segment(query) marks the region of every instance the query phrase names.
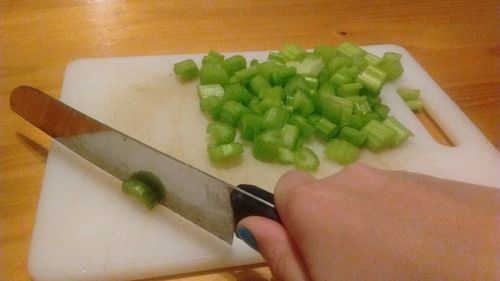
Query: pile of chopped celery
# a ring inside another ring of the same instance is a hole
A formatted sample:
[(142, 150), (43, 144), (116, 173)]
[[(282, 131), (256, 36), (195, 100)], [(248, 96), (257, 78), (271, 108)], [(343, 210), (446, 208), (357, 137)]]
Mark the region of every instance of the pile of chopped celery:
[(351, 43), (345, 42), (335, 47), (320, 45), (309, 51), (293, 44), (286, 45), (277, 52), (269, 52), (266, 62), (252, 59), (249, 63), (243, 55), (226, 56), (213, 50), (204, 56), (200, 68), (190, 59), (175, 63), (174, 71), (185, 81), (199, 78), (198, 92), (200, 108), (212, 120), (207, 129), (210, 139), (207, 151), (212, 162), (225, 161), (239, 157), (244, 150), (243, 142), (249, 142), (252, 147), (252, 154), (257, 160), (294, 165), (298, 169), (315, 170), (319, 167), (319, 159), (315, 152), (308, 146), (314, 137), (325, 143), (325, 157), (344, 165), (356, 161), (361, 150), (365, 147), (374, 152), (395, 147), (410, 137), (412, 133), (394, 117), (389, 115), (389, 108), (381, 102), (379, 95), (383, 85), (401, 76), (403, 72), (400, 53), (387, 52), (381, 58)]

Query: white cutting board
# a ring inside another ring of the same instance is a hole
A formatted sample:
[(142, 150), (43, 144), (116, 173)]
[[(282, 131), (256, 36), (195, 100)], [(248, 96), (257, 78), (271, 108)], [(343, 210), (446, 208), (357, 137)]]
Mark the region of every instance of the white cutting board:
[[(50, 150), (39, 203), (29, 260), (29, 270), (35, 280), (123, 280), (145, 278), (262, 262), (262, 258), (238, 239), (231, 247), (161, 206), (149, 211), (121, 193), (120, 182), (54, 142)], [(258, 162), (251, 157), (248, 149), (239, 165), (228, 167), (213, 167), (207, 159), (205, 130), (208, 120), (199, 110), (195, 83), (182, 84), (171, 71), (174, 63), (186, 58), (201, 60), (202, 55), (178, 55), (83, 59), (73, 62), (67, 67), (61, 97), (64, 102), (128, 134), (207, 172), (234, 184), (251, 183), (272, 191), (277, 179), (291, 167)], [(415, 136), (395, 150), (374, 154), (367, 151), (362, 152), (360, 161), (388, 169), (403, 169), (468, 182), (500, 187), (500, 158), (499, 153), (404, 48), (392, 45), (367, 46), (368, 51), (381, 55), (385, 51), (394, 51), (403, 54), (404, 75), (394, 83), (385, 86), (382, 93), (383, 102), (391, 107), (391, 113), (411, 129)], [(395, 92), (398, 86), (418, 87), (422, 90), (422, 98), (429, 112), (456, 145), (448, 147), (436, 143)], [(321, 145), (317, 142), (313, 147), (321, 158), (321, 167), (315, 176), (320, 177), (337, 172), (341, 167), (325, 159)], [(265, 59), (268, 52), (250, 52), (245, 54), (247, 58)]]

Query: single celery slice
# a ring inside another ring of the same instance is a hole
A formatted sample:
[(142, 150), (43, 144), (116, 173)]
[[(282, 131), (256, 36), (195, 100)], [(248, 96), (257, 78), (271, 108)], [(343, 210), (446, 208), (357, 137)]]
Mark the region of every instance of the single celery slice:
[(250, 82), (250, 87), (252, 91), (256, 94), (257, 94), (261, 93), (259, 92), (266, 88), (270, 88), (271, 86), (267, 80), (262, 76), (261, 75), (257, 75), (253, 77)]
[(297, 126), (290, 124), (285, 124), (282, 128), (281, 135), (282, 141), (282, 146), (290, 150), (294, 151), (297, 147), (298, 142), (300, 137), (300, 130)]
[(285, 62), (284, 56), (278, 53), (272, 52), (271, 51), (268, 55), (267, 60), (273, 62), (277, 64), (284, 64)]
[(215, 145), (217, 145), (229, 143), (233, 142), (236, 134), (236, 132), (235, 128), (225, 123), (219, 122), (212, 122), (208, 124), (206, 132), (210, 135), (210, 142)]
[(282, 128), (283, 126), (287, 121), (290, 115), (289, 111), (282, 107), (270, 107), (265, 113), (263, 119), (264, 128), (269, 129)]
[(230, 100), (225, 102), (222, 106), (221, 112), (219, 117), (221, 121), (235, 127), (237, 126), (239, 121), (241, 117), (244, 113), (250, 111), (245, 106), (240, 103), (235, 101)]
[(405, 101), (407, 101), (419, 99), (420, 93), (420, 89), (417, 89), (405, 87), (401, 87), (397, 89), (397, 91), (398, 95)]
[(385, 82), (387, 75), (387, 73), (378, 67), (370, 65), (365, 68), (363, 72), (358, 76), (357, 81), (364, 85), (362, 86), (373, 93), (377, 94), (381, 91), (380, 90)]
[(261, 90), (260, 91), (258, 94), (261, 99), (269, 98), (282, 99), (284, 98), (284, 91), (282, 87), (280, 86), (276, 86), (272, 87), (266, 87)]
[(229, 77), (227, 73), (223, 68), (218, 65), (213, 64), (209, 63), (211, 64), (206, 64), (201, 67), (199, 74), (200, 79), (200, 83), (203, 85), (212, 84), (217, 84), (224, 85), (228, 83), (229, 81)]
[(388, 127), (395, 131), (397, 134), (397, 138), (395, 144), (396, 145), (398, 145), (402, 143), (408, 139), (409, 137), (413, 136), (413, 133), (401, 123), (393, 116), (389, 117), (383, 121), (383, 124)]
[(244, 150), (242, 144), (238, 143), (226, 143), (228, 144), (223, 144), (215, 146), (209, 146), (207, 150), (209, 157), (212, 162), (218, 162), (225, 161), (229, 159), (233, 159), (239, 156), (243, 153)]
[(213, 96), (219, 97), (223, 97), (225, 93), (224, 88), (219, 84), (211, 84), (207, 85), (198, 85), (197, 88), (197, 92), (200, 99), (202, 99)]
[(337, 95), (341, 97), (345, 97), (358, 96), (359, 94), (359, 90), (364, 86), (360, 83), (355, 83), (344, 84), (338, 88)]
[(287, 104), (292, 106), (291, 107), (293, 108), (293, 112), (296, 114), (303, 116), (307, 116), (314, 112), (315, 109), (313, 101), (310, 97), (301, 90), (298, 90), (293, 96), (289, 96), (287, 100)]
[(325, 153), (328, 158), (335, 161), (340, 164), (345, 165), (356, 161), (360, 153), (360, 149), (356, 146), (349, 142), (342, 139), (332, 139), (327, 145), (325, 149)]
[(224, 60), (221, 64), (222, 68), (224, 68), (229, 76), (231, 76), (236, 72), (246, 68), (246, 58), (241, 55), (234, 55)]
[(337, 49), (340, 53), (349, 57), (363, 57), (366, 53), (366, 51), (358, 46), (352, 43), (348, 42), (341, 42), (337, 47)]
[(217, 96), (211, 96), (204, 98), (200, 99), (200, 108), (202, 112), (205, 112), (209, 114), (212, 119), (217, 120), (219, 119), (220, 113), (221, 113), (224, 102), (222, 98)]
[(209, 63), (218, 64), (222, 63), (225, 57), (224, 55), (216, 51), (211, 50), (208, 54), (202, 58), (202, 65), (209, 64)]
[(269, 162), (273, 161), (277, 158), (278, 154), (278, 150), (281, 146), (281, 130), (277, 129), (272, 130), (267, 130), (258, 135), (254, 140), (252, 148), (252, 152), (253, 156), (257, 159), (265, 162)]
[(320, 57), (312, 56), (307, 56), (302, 62), (294, 61), (289, 61), (285, 64), (289, 67), (295, 67), (296, 69), (297, 74), (305, 76), (317, 77), (318, 75), (325, 65), (323, 61)]
[(313, 54), (322, 58), (324, 62), (328, 62), (332, 59), (338, 55), (338, 51), (334, 48), (326, 45), (317, 45), (313, 50)]
[(224, 86), (224, 94), (225, 92), (224, 98), (230, 100), (232, 100), (240, 102), (245, 105), (246, 105), (253, 99), (253, 95), (243, 86), (240, 84), (231, 84)]
[(150, 172), (146, 171), (140, 171), (135, 173), (127, 179), (122, 183), (122, 191), (126, 194), (131, 196), (137, 199), (147, 207), (151, 209), (160, 201), (164, 198), (164, 187), (160, 180), (157, 176)]
[(174, 73), (175, 73), (181, 77), (183, 81), (189, 81), (194, 79), (198, 77), (199, 71), (199, 70), (195, 62), (191, 59), (188, 59), (174, 64)]
[(381, 104), (377, 104), (373, 106), (373, 111), (379, 115), (381, 121), (387, 118), (389, 113), (390, 109), (387, 105)]
[(350, 127), (343, 127), (340, 131), (337, 138), (342, 139), (349, 142), (358, 147), (362, 146), (366, 140), (367, 136), (366, 135), (363, 131)]
[(299, 169), (310, 171), (314, 171), (318, 169), (319, 163), (319, 159), (315, 152), (311, 149), (308, 147), (301, 147), (295, 152), (294, 159), (293, 163), (296, 168)]
[(375, 55), (370, 53), (366, 53), (364, 57), (364, 58), (368, 65), (372, 65), (374, 66), (378, 65), (381, 60), (381, 58)]
[(405, 101), (406, 105), (413, 111), (419, 111), (424, 109), (424, 103), (419, 99), (415, 100), (413, 100)]
[(323, 116), (332, 122), (338, 125), (342, 126), (346, 124), (348, 119), (353, 113), (353, 102), (349, 99), (336, 96), (332, 96), (328, 100), (324, 101), (321, 112)]
[(402, 56), (402, 55), (397, 53), (391, 52), (386, 52), (380, 61), (377, 66), (381, 68), (380, 69), (384, 70), (387, 74), (386, 80), (388, 81), (392, 81), (396, 79), (402, 75), (404, 70), (402, 65), (400, 61)]
[(233, 79), (232, 83), (240, 83), (243, 85), (245, 85), (249, 83), (253, 77), (255, 77), (259, 72), (259, 67), (255, 66), (251, 66), (251, 67), (240, 70), (234, 73), (234, 76), (230, 78)]
[(305, 56), (306, 52), (303, 48), (295, 44), (286, 44), (279, 52), (279, 54), (283, 56), (286, 61), (294, 61), (299, 60)]
[(295, 158), (295, 153), (292, 151), (284, 147), (279, 147), (278, 150), (278, 154), (277, 158), (278, 162), (282, 163), (283, 164), (292, 164)]
[(307, 140), (313, 135), (315, 128), (302, 116), (294, 114), (290, 118), (288, 122), (293, 125), (297, 126), (299, 128), (301, 137), (302, 139)]
[(369, 123), (362, 128), (362, 131), (366, 133), (367, 137), (366, 144), (369, 149), (374, 152), (377, 152), (390, 147), (394, 146), (397, 142), (398, 137), (396, 132), (379, 121), (375, 120), (371, 120)]
[(322, 139), (325, 141), (327, 141), (332, 138), (335, 137), (339, 130), (339, 127), (335, 124), (331, 122), (327, 119), (323, 117), (320, 117), (317, 121), (314, 126), (316, 134)]
[(264, 129), (263, 119), (262, 117), (255, 114), (249, 113), (244, 113), (241, 118), (239, 126), (240, 130), (240, 135), (242, 139), (250, 141), (253, 141), (256, 136)]

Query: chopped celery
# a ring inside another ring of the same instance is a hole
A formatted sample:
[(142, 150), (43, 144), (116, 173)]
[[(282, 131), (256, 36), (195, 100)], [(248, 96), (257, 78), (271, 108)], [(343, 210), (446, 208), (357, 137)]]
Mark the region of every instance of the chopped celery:
[(394, 116), (390, 116), (383, 121), (383, 124), (390, 128), (397, 133), (397, 137), (395, 145), (398, 145), (405, 141), (411, 136), (414, 134), (397, 120)]
[[(403, 72), (400, 53), (386, 52), (382, 57), (369, 53), (352, 43), (344, 42), (335, 47), (318, 45), (310, 52), (297, 45), (287, 44), (277, 52), (270, 52), (265, 62), (252, 59), (248, 65), (247, 58), (241, 55), (226, 56), (213, 50), (203, 57), (200, 69), (191, 59), (174, 64), (174, 72), (185, 81), (199, 77), (198, 93), (200, 109), (209, 115), (213, 122), (206, 128), (211, 140), (208, 150), (211, 160), (215, 162), (235, 157), (242, 153), (243, 145), (234, 142), (237, 132), (240, 139), (252, 142), (252, 154), (259, 160), (269, 162), (275, 161), (286, 164), (292, 163), (298, 168), (315, 170), (320, 161), (311, 149), (303, 146), (309, 143), (313, 134), (328, 142), (327, 148), (334, 147), (328, 157), (342, 164), (353, 162), (358, 156), (360, 147), (364, 146), (375, 152), (398, 145), (411, 136), (411, 132), (393, 117), (389, 117), (389, 108), (383, 104), (379, 94), (384, 84), (401, 76)], [(398, 93), (412, 110), (423, 109), (423, 102), (418, 98), (418, 89), (400, 88)]]
[(254, 114), (252, 113), (245, 113), (241, 116), (239, 125), (240, 129), (240, 134), (242, 139), (250, 141), (253, 141), (255, 137), (256, 136), (263, 130), (264, 126), (262, 117)]
[(201, 67), (199, 74), (200, 79), (200, 83), (203, 85), (212, 84), (217, 84), (224, 85), (228, 83), (229, 81), (229, 77), (226, 71), (218, 65), (212, 64), (206, 64)]
[(147, 207), (151, 209), (160, 201), (164, 198), (164, 187), (161, 181), (157, 176), (150, 172), (146, 171), (139, 171), (132, 175), (122, 183), (122, 191), (126, 194), (131, 196), (137, 199)]
[(361, 130), (366, 133), (367, 137), (366, 144), (369, 149), (374, 152), (377, 152), (390, 147), (394, 146), (397, 142), (398, 136), (396, 132), (379, 121), (373, 120), (366, 125)]
[(209, 146), (207, 150), (209, 157), (212, 162), (219, 162), (224, 161), (229, 159), (233, 159), (239, 156), (243, 153), (244, 150), (242, 144), (238, 143), (226, 143), (228, 144), (224, 144), (213, 146)]
[(341, 139), (332, 139), (327, 145), (325, 149), (325, 153), (328, 158), (337, 162), (340, 164), (345, 165), (356, 161), (360, 153), (360, 149), (356, 146), (349, 142)]
[(202, 99), (212, 96), (221, 97), (223, 97), (225, 93), (223, 87), (219, 84), (210, 84), (208, 85), (198, 85), (197, 90), (199, 98)]
[(199, 70), (195, 62), (191, 59), (188, 59), (174, 64), (174, 70), (175, 74), (179, 75), (184, 81), (187, 81), (192, 80), (198, 77), (199, 71)]
[(296, 149), (300, 136), (300, 131), (298, 127), (294, 125), (289, 124), (285, 124), (282, 128), (281, 135), (282, 142), (282, 146), (292, 151)]
[(276, 159), (278, 155), (278, 151), (281, 146), (281, 132), (278, 128), (273, 130), (267, 130), (263, 132), (255, 138), (253, 144), (252, 149), (252, 153), (255, 158), (262, 161), (266, 162), (270, 162)]
[(313, 150), (307, 147), (300, 147), (295, 153), (293, 163), (296, 168), (304, 170), (313, 171), (317, 170), (317, 169), (319, 165), (319, 159), (318, 157)]
[(212, 122), (208, 124), (207, 128), (207, 132), (210, 136), (211, 143), (215, 145), (225, 144), (233, 142), (236, 134), (236, 132), (235, 128), (225, 123), (219, 122)]
[(250, 111), (245, 106), (240, 103), (235, 101), (229, 100), (222, 105), (222, 108), (219, 116), (220, 120), (221, 121), (235, 127), (238, 124), (239, 120), (244, 113)]
[(342, 139), (349, 142), (358, 147), (362, 146), (364, 143), (367, 137), (365, 133), (364, 132), (351, 127), (343, 127), (340, 131), (338, 135), (338, 139)]

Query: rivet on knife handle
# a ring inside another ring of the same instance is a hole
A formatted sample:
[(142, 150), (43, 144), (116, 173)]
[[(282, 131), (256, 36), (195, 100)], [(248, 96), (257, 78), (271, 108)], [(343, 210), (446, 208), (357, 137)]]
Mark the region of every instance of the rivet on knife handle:
[(232, 191), (230, 196), (234, 214), (235, 222), (236, 224), (242, 219), (249, 216), (260, 216), (268, 218), (277, 222), (282, 223), (274, 205), (274, 199), (273, 194), (254, 185), (240, 184)]

